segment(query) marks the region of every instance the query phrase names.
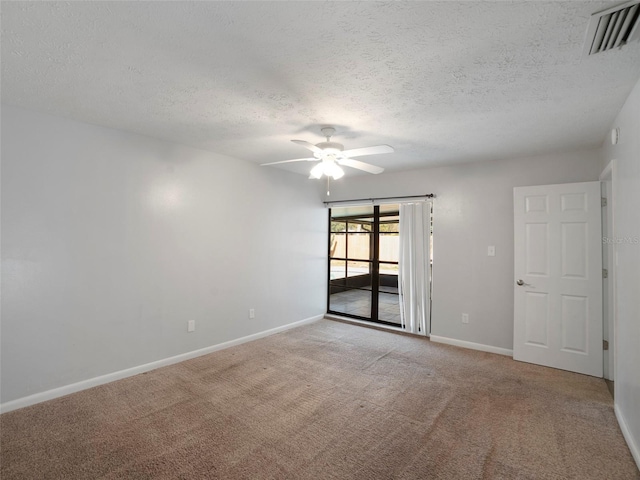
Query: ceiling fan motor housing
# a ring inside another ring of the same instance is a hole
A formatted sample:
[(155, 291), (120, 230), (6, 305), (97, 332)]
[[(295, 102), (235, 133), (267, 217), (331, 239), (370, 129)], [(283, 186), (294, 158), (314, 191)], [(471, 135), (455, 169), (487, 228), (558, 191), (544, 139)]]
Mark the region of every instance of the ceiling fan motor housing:
[(323, 150), (323, 154), (336, 154), (343, 151), (344, 149), (343, 145), (339, 143), (335, 142), (322, 142), (315, 145), (320, 149)]

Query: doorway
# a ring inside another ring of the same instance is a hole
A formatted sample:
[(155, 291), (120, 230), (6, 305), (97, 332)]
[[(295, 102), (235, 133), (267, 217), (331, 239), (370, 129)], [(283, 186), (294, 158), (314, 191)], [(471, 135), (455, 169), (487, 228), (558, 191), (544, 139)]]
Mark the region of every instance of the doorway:
[(329, 210), (329, 271), (327, 312), (334, 314), (397, 327), (401, 325), (398, 285), (399, 237), (399, 205), (395, 204), (335, 207)]

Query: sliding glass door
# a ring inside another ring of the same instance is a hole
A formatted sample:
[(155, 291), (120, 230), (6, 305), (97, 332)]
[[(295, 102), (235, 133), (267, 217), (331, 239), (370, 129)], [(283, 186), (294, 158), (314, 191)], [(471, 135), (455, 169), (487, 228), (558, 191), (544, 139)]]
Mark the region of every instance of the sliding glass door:
[(398, 297), (398, 204), (377, 206), (339, 207), (330, 210), (328, 302), (328, 312), (348, 317), (391, 325), (400, 326), (400, 313)]

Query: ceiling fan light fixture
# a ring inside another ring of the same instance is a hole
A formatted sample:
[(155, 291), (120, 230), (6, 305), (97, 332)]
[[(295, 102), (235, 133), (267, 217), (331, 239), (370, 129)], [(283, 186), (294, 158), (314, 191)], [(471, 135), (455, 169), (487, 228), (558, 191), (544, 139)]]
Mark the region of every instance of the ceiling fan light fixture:
[(344, 176), (344, 170), (333, 161), (324, 159), (324, 161), (320, 163), (313, 167), (310, 173), (310, 178), (320, 179), (324, 175), (332, 178), (336, 180)]
[(324, 163), (319, 163), (313, 167), (310, 173), (310, 177), (312, 178), (319, 179), (321, 178), (324, 172)]
[(344, 176), (344, 171), (341, 167), (334, 163), (330, 163), (328, 167), (329, 168), (325, 168), (325, 175), (330, 176), (335, 180), (337, 180), (342, 177)]

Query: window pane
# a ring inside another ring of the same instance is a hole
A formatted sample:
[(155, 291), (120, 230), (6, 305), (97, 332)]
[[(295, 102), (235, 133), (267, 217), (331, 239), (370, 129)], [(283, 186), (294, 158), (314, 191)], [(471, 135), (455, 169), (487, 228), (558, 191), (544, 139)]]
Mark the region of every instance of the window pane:
[[(330, 292), (329, 305), (329, 310), (339, 313), (346, 313), (367, 319), (371, 318), (371, 277), (370, 272), (371, 264), (367, 262), (347, 261), (346, 265), (348, 278), (332, 279)], [(332, 275), (336, 267), (344, 268), (345, 261), (332, 261)]]
[(348, 243), (348, 250), (347, 254), (349, 259), (355, 259), (370, 260), (370, 241), (371, 237), (369, 233), (349, 233), (347, 241)]
[(381, 233), (390, 232), (398, 233), (399, 231), (399, 223), (397, 223), (397, 221), (393, 223), (384, 223), (381, 221), (380, 227), (380, 231)]
[(337, 280), (342, 279), (343, 281), (339, 283), (345, 284), (344, 279), (346, 279), (346, 262), (342, 260), (331, 260), (330, 267), (330, 277), (331, 281)]
[(331, 224), (331, 232), (342, 232), (346, 231), (346, 223), (344, 222), (332, 221)]
[(332, 233), (331, 235), (330, 258), (346, 258), (346, 233)]
[(385, 321), (395, 324), (400, 325), (400, 311), (398, 291), (398, 278), (397, 265), (380, 264), (378, 316), (379, 320)]
[(382, 276), (382, 274), (389, 275), (393, 275), (397, 276), (398, 274), (398, 264), (388, 263), (382, 263), (382, 261), (379, 265), (379, 271)]
[(371, 263), (354, 261), (349, 260), (347, 263), (347, 268), (348, 284), (353, 287), (367, 287), (371, 285)]
[(382, 261), (390, 261), (395, 262), (399, 261), (399, 234), (395, 233), (382, 233), (381, 231), (379, 238), (380, 239), (379, 244), (380, 249), (379, 254), (379, 259)]
[(342, 288), (339, 292), (336, 288), (335, 292), (330, 295), (330, 302), (329, 309), (334, 312), (355, 315), (367, 319), (371, 319), (371, 292), (366, 290)]
[(348, 232), (369, 232), (373, 230), (373, 219), (359, 219), (355, 220), (350, 220), (348, 223)]

